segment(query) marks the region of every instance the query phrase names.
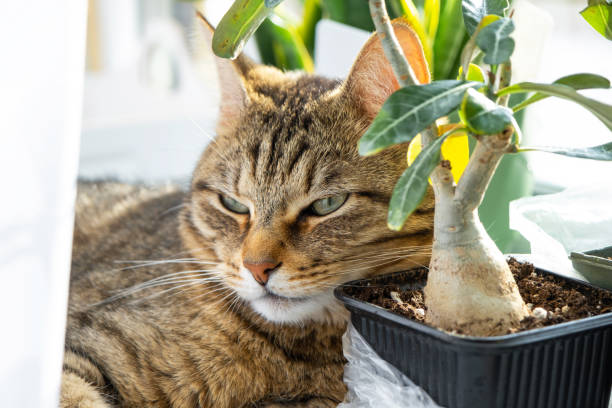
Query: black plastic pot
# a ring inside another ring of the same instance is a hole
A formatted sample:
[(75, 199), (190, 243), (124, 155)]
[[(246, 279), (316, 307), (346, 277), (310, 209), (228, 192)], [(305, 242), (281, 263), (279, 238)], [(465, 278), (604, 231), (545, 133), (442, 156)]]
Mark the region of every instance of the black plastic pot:
[[(346, 293), (346, 288), (358, 285), (378, 285), (384, 282), (409, 286), (411, 272), (403, 272), (370, 279), (350, 282), (334, 290), (336, 297), (342, 301), (351, 313), (352, 323), (380, 356), (400, 370), (421, 387), (441, 406), (454, 408), (607, 408), (612, 384), (612, 313), (591, 317), (547, 327), (496, 337), (473, 337), (452, 335), (409, 319), (372, 304), (355, 299)], [(587, 284), (536, 268), (537, 273), (549, 274), (587, 286), (592, 286)]]

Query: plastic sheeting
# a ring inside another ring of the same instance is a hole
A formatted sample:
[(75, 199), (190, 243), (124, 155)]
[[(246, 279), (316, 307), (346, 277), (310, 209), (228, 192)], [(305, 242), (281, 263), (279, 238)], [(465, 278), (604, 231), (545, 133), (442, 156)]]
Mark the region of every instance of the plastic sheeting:
[(510, 227), (520, 232), (531, 243), (531, 253), (538, 256), (565, 262), (569, 264), (567, 257), (570, 252), (597, 249), (612, 245), (612, 187), (608, 186), (595, 185), (576, 188), (571, 188), (555, 194), (537, 196), (519, 199), (510, 203)]
[(344, 401), (337, 408), (437, 408), (440, 407), (419, 387), (393, 366), (380, 358), (350, 322), (348, 328), (343, 338), (343, 344), (344, 354), (348, 361), (344, 373), (344, 381), (349, 389)]

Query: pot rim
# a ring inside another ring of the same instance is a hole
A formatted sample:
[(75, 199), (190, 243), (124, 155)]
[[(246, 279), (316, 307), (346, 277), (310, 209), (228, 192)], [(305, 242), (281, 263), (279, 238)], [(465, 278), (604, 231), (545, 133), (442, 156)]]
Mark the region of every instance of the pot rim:
[[(359, 284), (364, 282), (404, 273), (407, 271), (400, 271), (368, 278), (351, 281), (339, 286), (334, 289), (334, 294), (350, 311), (357, 310), (361, 313), (369, 315), (388, 322), (399, 328), (407, 328), (415, 330), (426, 336), (438, 339), (446, 343), (464, 347), (471, 347), (481, 352), (487, 349), (493, 349), (497, 350), (501, 347), (513, 347), (535, 343), (546, 340), (601, 327), (612, 326), (612, 312), (548, 326), (526, 330), (515, 333), (498, 336), (483, 337), (452, 334), (416, 321), (390, 311), (382, 307), (364, 301), (358, 300), (344, 293), (344, 286)], [(537, 271), (552, 275), (579, 284), (612, 293), (611, 291), (586, 282), (552, 272), (533, 265)], [(420, 267), (407, 270), (420, 269)]]

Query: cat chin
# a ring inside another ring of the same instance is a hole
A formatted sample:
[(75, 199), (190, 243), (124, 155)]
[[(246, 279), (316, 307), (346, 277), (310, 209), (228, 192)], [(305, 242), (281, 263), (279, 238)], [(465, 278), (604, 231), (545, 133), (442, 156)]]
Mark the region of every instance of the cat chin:
[(343, 306), (334, 298), (332, 293), (327, 293), (307, 298), (302, 298), (295, 300), (266, 296), (250, 301), (253, 310), (266, 319), (271, 322), (281, 324), (302, 325), (311, 322), (331, 324), (343, 324), (346, 322), (347, 314)]
[[(331, 290), (306, 297), (299, 297), (291, 298), (284, 296), (274, 296), (261, 287), (253, 278), (246, 268), (240, 268), (241, 283), (235, 289), (239, 296), (248, 302), (253, 310), (268, 321), (279, 324), (303, 325), (309, 322), (337, 325), (344, 325), (348, 318), (348, 313), (342, 304), (336, 300)], [(278, 291), (283, 282), (276, 277), (276, 286), (274, 290)]]

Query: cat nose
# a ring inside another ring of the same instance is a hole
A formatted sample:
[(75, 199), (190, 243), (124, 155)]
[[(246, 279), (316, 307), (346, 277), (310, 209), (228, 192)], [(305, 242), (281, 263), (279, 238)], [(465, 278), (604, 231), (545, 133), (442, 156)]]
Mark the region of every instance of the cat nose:
[(278, 268), (282, 263), (278, 263), (269, 261), (257, 262), (257, 263), (244, 260), (243, 264), (251, 273), (254, 278), (259, 284), (264, 285), (268, 282), (270, 274)]

